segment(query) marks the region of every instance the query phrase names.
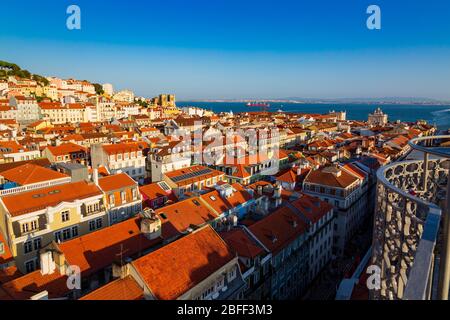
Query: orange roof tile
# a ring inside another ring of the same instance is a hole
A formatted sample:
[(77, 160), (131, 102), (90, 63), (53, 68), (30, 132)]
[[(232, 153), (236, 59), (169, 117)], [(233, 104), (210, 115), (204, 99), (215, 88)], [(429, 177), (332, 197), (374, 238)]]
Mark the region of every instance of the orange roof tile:
[(142, 300), (144, 297), (143, 290), (131, 276), (127, 276), (126, 278), (120, 279), (115, 280), (96, 290), (82, 297), (80, 300)]
[[(18, 270), (16, 266), (12, 266), (2, 269), (0, 269), (0, 284), (3, 284), (7, 282), (11, 281), (20, 277), (24, 275)], [(0, 299), (1, 301), (1, 297)]]
[(42, 275), (40, 270), (37, 270), (3, 284), (2, 288), (13, 300), (26, 300), (39, 293), (45, 290), (47, 290), (49, 294), (49, 298), (58, 298), (63, 297), (70, 291), (67, 286), (67, 276), (64, 276), (56, 272), (50, 275)]
[(162, 223), (162, 236), (166, 239), (180, 234), (184, 232), (193, 225), (196, 226), (200, 226), (217, 218), (217, 214), (208, 209), (206, 206), (202, 205), (198, 197), (193, 197), (156, 210), (156, 212), (160, 218)]
[(112, 175), (104, 177), (99, 179), (99, 185), (102, 190), (106, 192), (107, 192), (124, 188), (128, 187), (137, 186), (137, 182), (125, 173), (119, 173), (121, 174)]
[(326, 168), (321, 168), (319, 169), (310, 171), (306, 178), (305, 177), (305, 182), (310, 183), (332, 187), (343, 188), (347, 188), (358, 180), (358, 178), (344, 170), (340, 169), (340, 174), (339, 176), (327, 171)]
[[(184, 168), (165, 173), (164, 175), (170, 179), (179, 186), (187, 185), (196, 182), (200, 181), (214, 177), (224, 175), (223, 172), (206, 167), (204, 166), (197, 165), (186, 168)], [(200, 172), (205, 169), (204, 173)]]
[(87, 183), (86, 181), (78, 181), (80, 182), (69, 183), (30, 191), (3, 197), (3, 203), (12, 216), (16, 216), (44, 209), (51, 206), (55, 206), (64, 201), (69, 202), (94, 196), (102, 195), (101, 190), (94, 184)]
[(290, 203), (295, 207), (295, 208), (301, 212), (304, 216), (310, 220), (313, 224), (317, 222), (325, 215), (331, 210), (333, 209), (333, 206), (326, 202), (316, 197), (311, 196), (309, 195), (303, 194), (300, 198)]
[(162, 300), (174, 300), (192, 288), (236, 257), (230, 248), (210, 226), (206, 226), (145, 256), (133, 261), (132, 264), (142, 278), (149, 287), (157, 299)]
[(201, 195), (200, 198), (211, 206), (214, 210), (220, 214), (238, 206), (243, 204), (252, 199), (252, 196), (238, 183), (232, 185), (233, 190), (234, 188), (233, 194), (226, 198), (220, 196), (220, 193), (216, 190)]
[(55, 156), (70, 155), (68, 154), (75, 153), (86, 152), (87, 149), (77, 144), (72, 143), (68, 142), (70, 143), (65, 143), (58, 146), (47, 146), (47, 149)]
[(58, 247), (64, 254), (66, 259), (70, 264), (79, 266), (83, 276), (86, 276), (109, 266), (119, 258), (119, 254), (122, 250), (124, 258), (138, 254), (149, 249), (162, 241), (162, 239), (148, 240), (140, 230), (140, 225), (141, 217), (138, 216), (131, 219), (115, 224), (111, 226), (59, 244)]
[(10, 181), (15, 182), (22, 186), (28, 184), (32, 184), (45, 181), (60, 179), (70, 177), (67, 175), (59, 172), (30, 163), (31, 164), (25, 164), (19, 167), (14, 168), (3, 172), (1, 174), (4, 178)]
[(221, 232), (220, 235), (225, 241), (239, 256), (249, 258), (254, 258), (259, 255), (265, 252), (263, 248), (253, 239), (252, 239), (250, 235), (242, 229), (233, 229), (226, 232)]
[(272, 213), (248, 227), (249, 229), (273, 254), (276, 254), (306, 231), (306, 223), (295, 213), (289, 207), (282, 207)]

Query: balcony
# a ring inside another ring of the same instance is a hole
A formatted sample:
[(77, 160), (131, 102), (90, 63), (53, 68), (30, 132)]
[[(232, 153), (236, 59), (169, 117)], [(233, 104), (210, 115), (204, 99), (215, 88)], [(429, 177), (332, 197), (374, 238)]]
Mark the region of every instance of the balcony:
[(380, 267), (380, 286), (370, 290), (370, 299), (393, 300), (403, 299), (414, 300), (422, 300), (436, 298), (433, 293), (438, 285), (436, 279), (438, 275), (433, 271), (438, 267), (441, 273), (439, 283), (439, 297), (445, 299), (448, 294), (448, 272), (444, 266), (448, 265), (445, 247), (446, 240), (441, 240), (440, 234), (445, 235), (440, 229), (441, 217), (445, 211), (447, 198), (447, 184), (450, 165), (450, 148), (440, 147), (442, 141), (450, 138), (450, 136), (434, 136), (412, 139), (409, 144), (414, 152), (421, 156), (419, 160), (412, 160), (397, 162), (381, 168), (377, 173), (377, 189), (374, 225), (372, 264)]

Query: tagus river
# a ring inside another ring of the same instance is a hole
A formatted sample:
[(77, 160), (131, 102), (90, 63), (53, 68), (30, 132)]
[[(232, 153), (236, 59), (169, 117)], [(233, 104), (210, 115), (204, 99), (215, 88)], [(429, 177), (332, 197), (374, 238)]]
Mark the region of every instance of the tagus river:
[[(406, 122), (413, 122), (417, 120), (425, 120), (429, 123), (435, 125), (440, 129), (446, 129), (450, 128), (450, 105), (418, 105), (396, 104), (321, 104), (279, 103), (271, 103), (268, 111), (276, 111), (280, 109), (286, 112), (324, 113), (326, 113), (331, 110), (347, 112), (347, 119), (362, 120), (367, 120), (368, 114), (373, 112), (377, 107), (381, 107), (382, 111), (388, 114), (390, 121), (399, 120)], [(211, 110), (217, 113), (233, 111), (234, 113), (252, 111), (260, 111), (259, 107), (248, 107), (244, 102), (200, 102), (182, 101), (177, 103), (177, 107), (189, 106), (193, 106)]]

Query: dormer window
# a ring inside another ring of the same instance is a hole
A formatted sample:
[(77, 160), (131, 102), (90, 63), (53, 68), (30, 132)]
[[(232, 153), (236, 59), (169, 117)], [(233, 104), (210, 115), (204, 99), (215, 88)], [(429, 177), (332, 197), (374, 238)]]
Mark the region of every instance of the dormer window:
[(70, 220), (70, 216), (69, 211), (65, 211), (61, 213), (61, 218), (62, 222), (66, 222)]

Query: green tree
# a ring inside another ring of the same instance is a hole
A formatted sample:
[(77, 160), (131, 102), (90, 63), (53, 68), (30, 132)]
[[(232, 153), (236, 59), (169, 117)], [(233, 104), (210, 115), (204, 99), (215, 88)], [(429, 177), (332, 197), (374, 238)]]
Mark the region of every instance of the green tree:
[(103, 95), (104, 93), (104, 91), (102, 85), (97, 83), (92, 84), (94, 85), (96, 93), (99, 95)]

